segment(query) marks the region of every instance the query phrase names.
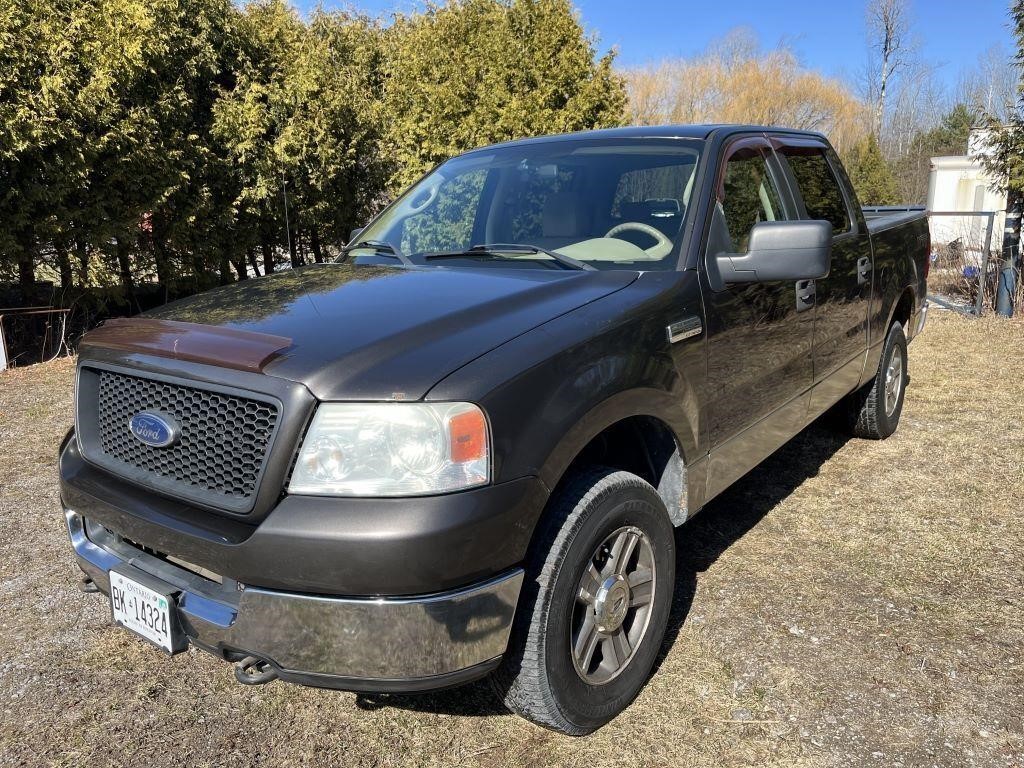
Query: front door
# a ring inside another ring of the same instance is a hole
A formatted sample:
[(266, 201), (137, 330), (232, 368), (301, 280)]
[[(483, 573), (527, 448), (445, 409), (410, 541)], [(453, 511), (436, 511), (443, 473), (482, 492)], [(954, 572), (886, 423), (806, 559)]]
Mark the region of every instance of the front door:
[(751, 228), (758, 222), (795, 218), (794, 206), (779, 163), (767, 139), (750, 137), (737, 140), (726, 148), (719, 173), (703, 268), (707, 325), (708, 374), (708, 405), (707, 420), (710, 450), (709, 498), (728, 486), (803, 427), (807, 402), (805, 395), (812, 383), (812, 357), (813, 305), (797, 306), (798, 285), (791, 280), (716, 286), (709, 281), (706, 261), (721, 252), (746, 253)]

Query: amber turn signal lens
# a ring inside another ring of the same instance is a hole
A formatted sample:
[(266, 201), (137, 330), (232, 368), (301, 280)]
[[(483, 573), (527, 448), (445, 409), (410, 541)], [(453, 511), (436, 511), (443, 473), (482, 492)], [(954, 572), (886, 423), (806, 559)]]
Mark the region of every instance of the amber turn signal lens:
[(450, 458), (452, 462), (461, 463), (477, 460), (485, 456), (487, 451), (487, 430), (486, 421), (482, 412), (478, 409), (474, 409), (452, 416), (449, 421), (450, 447)]

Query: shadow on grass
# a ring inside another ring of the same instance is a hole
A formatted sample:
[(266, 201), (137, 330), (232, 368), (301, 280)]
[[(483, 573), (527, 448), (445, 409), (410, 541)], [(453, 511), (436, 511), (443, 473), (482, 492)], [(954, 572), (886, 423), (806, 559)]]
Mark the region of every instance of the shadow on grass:
[[(822, 465), (851, 438), (832, 428), (826, 416), (811, 425), (710, 503), (695, 517), (676, 531), (677, 564), (675, 592), (666, 634), (654, 673), (673, 645), (691, 609), (696, 592), (698, 575), (710, 568), (725, 551), (759, 523), (774, 508), (806, 480), (817, 475)], [(491, 716), (508, 714), (485, 680), (455, 688), (426, 694), (408, 695), (386, 694), (357, 696), (357, 707), (368, 710), (392, 707), (429, 713), (465, 716)]]
[(690, 611), (696, 594), (698, 575), (708, 570), (726, 550), (751, 530), (776, 506), (785, 499), (806, 480), (817, 475), (820, 468), (851, 438), (831, 425), (831, 415), (826, 415), (806, 428), (771, 456), (704, 507), (702, 511), (676, 531), (676, 583), (672, 609), (661, 654), (655, 666), (655, 672), (673, 644)]

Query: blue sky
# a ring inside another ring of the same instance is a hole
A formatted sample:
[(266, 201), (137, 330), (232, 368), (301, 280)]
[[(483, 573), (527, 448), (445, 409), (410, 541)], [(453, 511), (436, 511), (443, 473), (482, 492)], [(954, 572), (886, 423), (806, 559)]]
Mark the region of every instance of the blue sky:
[[(601, 50), (617, 45), (620, 65), (638, 65), (669, 56), (690, 56), (704, 49), (709, 41), (723, 36), (733, 27), (746, 26), (754, 30), (764, 47), (773, 47), (782, 40), (795, 50), (806, 66), (852, 81), (862, 69), (866, 58), (863, 2), (859, 0), (768, 0), (731, 0), (724, 2), (665, 0), (575, 0), (587, 30), (599, 34)], [(998, 41), (1008, 52), (1012, 50), (1012, 39), (1007, 24), (1009, 0), (911, 0), (911, 12), (922, 58), (938, 66), (938, 78), (952, 87), (964, 68), (974, 66), (979, 56)], [(396, 10), (411, 11), (423, 6), (416, 0), (322, 0), (326, 8), (353, 6), (372, 14), (385, 16)], [(315, 0), (292, 0), (303, 12), (315, 6)]]

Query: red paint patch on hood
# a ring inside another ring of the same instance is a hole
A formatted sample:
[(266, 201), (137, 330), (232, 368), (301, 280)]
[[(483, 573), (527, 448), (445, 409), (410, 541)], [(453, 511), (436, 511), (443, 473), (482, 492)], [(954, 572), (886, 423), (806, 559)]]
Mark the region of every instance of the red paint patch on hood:
[(257, 373), (281, 351), (292, 345), (292, 340), (286, 337), (225, 327), (153, 318), (113, 318), (84, 336), (81, 344), (93, 347), (140, 353)]

